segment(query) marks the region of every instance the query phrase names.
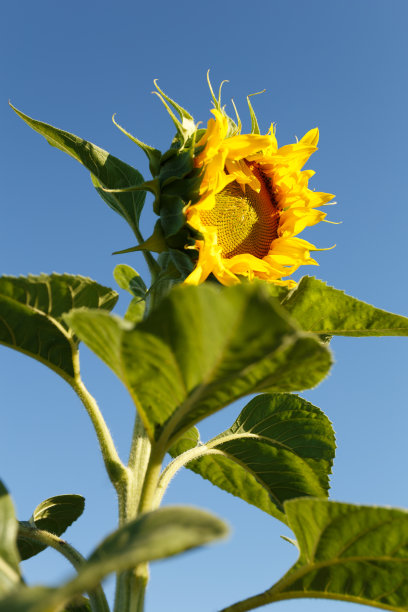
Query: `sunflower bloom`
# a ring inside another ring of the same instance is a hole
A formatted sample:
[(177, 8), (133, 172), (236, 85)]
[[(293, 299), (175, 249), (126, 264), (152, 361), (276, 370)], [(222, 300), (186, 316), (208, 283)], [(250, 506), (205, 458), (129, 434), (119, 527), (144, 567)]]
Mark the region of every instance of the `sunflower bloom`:
[(240, 277), (259, 278), (275, 284), (291, 287), (297, 284), (291, 279), (286, 279), (302, 265), (319, 265), (310, 255), (310, 251), (319, 249), (305, 240), (296, 237), (302, 230), (323, 220), (327, 214), (316, 209), (333, 199), (333, 194), (315, 192), (308, 189), (308, 181), (314, 172), (310, 170), (301, 170), (313, 152), (317, 151), (318, 129), (312, 129), (299, 142), (278, 148), (273, 128), (265, 136), (256, 133), (228, 135), (228, 119), (219, 107), (211, 111), (214, 116), (208, 122), (206, 131), (197, 144), (194, 159), (195, 168), (203, 168), (203, 176), (197, 201), (186, 208), (185, 212), (189, 226), (197, 230), (202, 238), (196, 240), (195, 247), (198, 251), (198, 259), (194, 269), (186, 279), (186, 283), (197, 285), (204, 282), (211, 273), (224, 285), (230, 285), (240, 282)]

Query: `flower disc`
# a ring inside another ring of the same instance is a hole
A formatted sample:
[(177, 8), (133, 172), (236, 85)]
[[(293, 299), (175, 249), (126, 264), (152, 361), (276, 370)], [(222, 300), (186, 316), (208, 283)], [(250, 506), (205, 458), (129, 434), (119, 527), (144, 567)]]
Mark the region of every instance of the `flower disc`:
[(248, 185), (243, 188), (235, 181), (226, 186), (221, 192), (215, 195), (215, 205), (213, 209), (200, 211), (200, 219), (204, 226), (213, 226), (217, 229), (218, 244), (221, 248), (221, 255), (228, 259), (240, 254), (250, 254), (258, 258), (262, 258), (268, 254), (272, 241), (278, 237), (279, 212), (276, 205), (270, 181), (265, 180), (260, 170), (256, 168), (256, 164), (252, 164), (251, 169), (259, 178), (261, 186), (259, 194)]

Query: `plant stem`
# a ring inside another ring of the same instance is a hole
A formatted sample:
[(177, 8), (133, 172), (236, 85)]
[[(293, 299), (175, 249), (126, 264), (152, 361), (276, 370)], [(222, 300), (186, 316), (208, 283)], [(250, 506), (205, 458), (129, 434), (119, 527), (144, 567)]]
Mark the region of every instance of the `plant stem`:
[[(47, 531), (35, 528), (28, 523), (19, 522), (19, 535), (25, 538), (44, 545), (51, 547), (64, 556), (78, 572), (82, 565), (86, 564), (86, 560), (75, 548), (59, 537)], [(94, 612), (109, 612), (109, 607), (102, 587), (98, 586), (92, 591), (88, 593), (92, 610)]]
[(220, 612), (246, 612), (253, 609), (272, 603), (268, 595), (268, 590), (264, 593), (259, 594), (245, 600), (238, 602), (221, 610)]
[(128, 463), (128, 470), (130, 474), (130, 483), (126, 503), (126, 518), (128, 519), (136, 517), (150, 456), (151, 452), (151, 443), (139, 414), (136, 413), (132, 440)]
[(147, 468), (140, 499), (138, 514), (150, 511), (155, 508), (154, 501), (159, 480), (163, 460), (164, 456), (164, 452), (157, 446), (152, 450)]
[(127, 477), (126, 469), (119, 457), (114, 444), (109, 428), (108, 428), (96, 401), (86, 388), (79, 376), (76, 377), (71, 384), (86, 409), (94, 427), (99, 443), (106, 469), (109, 477), (118, 494), (123, 487)]
[(117, 576), (117, 583), (115, 597), (114, 612), (144, 612), (144, 606), (145, 592), (149, 577), (148, 572), (148, 564), (140, 564), (137, 568), (123, 572)]
[(155, 508), (159, 507), (164, 494), (170, 482), (181, 467), (183, 467), (191, 461), (204, 455), (216, 454), (219, 455), (224, 455), (224, 453), (216, 449), (212, 449), (207, 446), (202, 444), (184, 452), (171, 461), (162, 472), (158, 481), (153, 502), (153, 507)]
[[(119, 495), (120, 524), (123, 524), (137, 517), (142, 493), (147, 475), (148, 467), (151, 455), (151, 443), (140, 417), (136, 412), (134, 428), (127, 470), (127, 484)], [(117, 582), (115, 598), (115, 612), (143, 612), (145, 592), (149, 577), (148, 564), (141, 564), (134, 569), (122, 572), (117, 577)]]

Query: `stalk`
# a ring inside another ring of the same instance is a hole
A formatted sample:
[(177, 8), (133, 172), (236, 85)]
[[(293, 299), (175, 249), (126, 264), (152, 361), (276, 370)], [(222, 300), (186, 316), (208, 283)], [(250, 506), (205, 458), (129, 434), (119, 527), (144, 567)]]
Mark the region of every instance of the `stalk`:
[[(145, 487), (148, 477), (151, 454), (151, 444), (140, 416), (136, 413), (135, 421), (127, 470), (128, 477), (127, 485), (119, 495), (120, 517), (120, 525), (138, 517), (142, 493)], [(148, 564), (141, 564), (132, 570), (128, 570), (118, 574), (115, 598), (115, 612), (144, 612), (145, 592), (149, 577)]]
[[(36, 528), (27, 523), (19, 523), (19, 535), (25, 538), (46, 546), (51, 547), (65, 557), (77, 571), (86, 563), (86, 559), (72, 546), (67, 542), (54, 534), (47, 531)], [(91, 608), (93, 612), (109, 612), (109, 607), (102, 587), (98, 586), (92, 591), (88, 592)]]
[(92, 422), (97, 436), (106, 470), (111, 481), (118, 494), (127, 478), (126, 469), (120, 459), (113, 441), (109, 428), (108, 428), (96, 401), (87, 389), (78, 374), (70, 383), (76, 393), (81, 400)]

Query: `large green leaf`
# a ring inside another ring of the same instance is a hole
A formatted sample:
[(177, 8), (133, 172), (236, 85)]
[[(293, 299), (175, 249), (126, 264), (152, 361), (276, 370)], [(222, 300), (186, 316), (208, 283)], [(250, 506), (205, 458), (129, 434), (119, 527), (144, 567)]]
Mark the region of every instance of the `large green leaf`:
[(50, 274), (37, 276), (19, 277), (4, 276), (0, 278), (0, 343), (20, 351), (40, 361), (64, 377), (73, 377), (75, 372), (73, 360), (77, 342), (61, 316), (71, 309), (83, 306), (111, 311), (117, 300), (117, 293), (110, 289), (100, 285), (91, 279), (80, 276)]
[(342, 600), (400, 612), (408, 610), (408, 512), (396, 509), (353, 505), (322, 500), (303, 498), (286, 502), (285, 507), (289, 524), (296, 536), (300, 552), (298, 561), (279, 582), (266, 592), (231, 607), (235, 612), (250, 610), (275, 601), (297, 598), (321, 598)]
[(65, 317), (77, 335), (116, 372), (128, 388), (140, 413), (149, 437), (160, 442), (167, 449), (182, 432), (198, 421), (243, 396), (260, 391), (291, 391), (314, 387), (327, 373), (331, 364), (330, 353), (315, 336), (299, 331), (276, 301), (270, 298), (262, 285), (243, 284), (232, 288), (221, 288), (205, 285), (198, 287), (179, 286), (174, 288), (142, 322), (132, 327), (129, 323), (101, 312), (83, 310), (73, 311)]
[[(200, 444), (195, 451), (185, 454), (186, 458), (198, 451), (201, 455), (185, 466), (209, 480), (215, 485), (241, 498), (285, 522), (284, 503), (288, 499), (304, 496), (326, 496), (329, 488), (329, 476), (335, 452), (335, 438), (330, 422), (323, 412), (300, 397), (289, 394), (262, 394), (250, 401), (230, 428), (205, 444)], [(188, 441), (194, 445), (195, 431), (189, 430), (173, 452), (189, 446)]]
[(302, 329), (318, 334), (350, 336), (408, 336), (408, 318), (386, 312), (350, 296), (341, 291), (327, 285), (322, 281), (307, 276), (302, 278), (297, 288), (287, 294), (287, 296), (283, 301), (283, 305), (293, 318), (297, 320)]
[(108, 205), (128, 221), (133, 228), (138, 227), (139, 218), (143, 207), (145, 196), (145, 191), (137, 191), (113, 194), (104, 192), (102, 188), (114, 189), (130, 187), (142, 183), (144, 179), (138, 171), (119, 159), (93, 144), (70, 133), (56, 128), (50, 125), (36, 120), (26, 115), (12, 106), (13, 110), (33, 129), (45, 137), (49, 144), (66, 153), (78, 161), (90, 171), (95, 188)]
[(0, 480), (0, 597), (4, 596), (8, 591), (13, 590), (20, 581), (19, 559), (16, 545), (17, 527), (17, 521), (15, 517), (13, 505), (11, 498)]
[[(35, 531), (35, 528), (47, 531), (59, 536), (82, 514), (86, 502), (82, 496), (73, 494), (55, 496), (49, 498), (38, 505), (35, 509), (31, 518), (26, 524)], [(35, 541), (35, 538), (30, 538), (20, 532), (17, 539), (17, 544), (20, 556), (23, 561), (37, 554), (47, 547)]]
[(21, 588), (0, 601), (0, 612), (49, 612), (85, 591), (93, 589), (106, 575), (132, 568), (139, 564), (165, 558), (205, 544), (225, 536), (227, 532), (226, 526), (221, 520), (202, 510), (188, 507), (165, 507), (146, 514), (120, 528), (105, 539), (97, 548), (75, 578), (56, 589), (33, 589)]

